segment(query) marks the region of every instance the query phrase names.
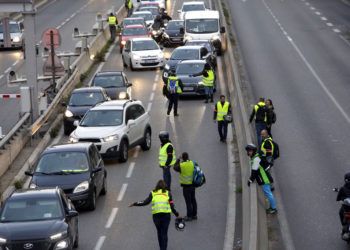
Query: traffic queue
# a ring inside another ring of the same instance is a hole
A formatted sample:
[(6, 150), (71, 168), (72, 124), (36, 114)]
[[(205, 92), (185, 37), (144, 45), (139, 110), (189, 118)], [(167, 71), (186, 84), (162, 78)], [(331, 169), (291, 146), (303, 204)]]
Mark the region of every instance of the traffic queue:
[[(205, 183), (205, 177), (197, 162), (190, 159), (189, 153), (183, 152), (178, 159), (168, 131), (153, 131), (150, 115), (141, 101), (132, 99), (132, 85), (124, 71), (96, 72), (88, 87), (78, 88), (72, 92), (68, 101), (63, 104), (65, 108), (63, 126), (65, 135), (69, 136), (69, 143), (50, 146), (43, 151), (35, 165), (26, 173), (30, 178), (29, 189), (15, 191), (2, 206), (0, 222), (0, 249), (71, 249), (79, 246), (78, 210), (95, 210), (98, 197), (107, 194), (107, 171), (104, 164), (105, 159), (116, 159), (120, 162), (127, 162), (129, 150), (138, 146), (145, 151), (151, 150), (152, 142), (152, 133), (157, 133), (161, 142), (158, 165), (163, 170), (163, 180), (158, 181), (155, 188), (144, 201), (134, 202), (129, 206), (143, 206), (151, 203), (153, 220), (157, 229), (159, 249), (167, 249), (167, 235), (171, 212), (176, 215), (175, 228), (183, 231), (186, 222), (198, 219), (195, 189)], [(114, 12), (107, 17), (113, 46), (118, 46), (124, 67), (132, 70), (162, 68), (161, 77), (164, 83), (163, 94), (168, 100), (168, 107), (165, 113), (169, 116), (172, 111), (176, 119), (181, 119), (178, 104), (182, 96), (203, 96), (205, 103), (214, 102), (217, 79), (215, 71), (217, 66), (217, 56), (222, 54), (225, 46), (222, 35), (226, 30), (220, 24), (220, 17), (218, 11), (208, 10), (203, 2), (185, 2), (179, 11), (177, 19), (171, 18), (165, 10), (165, 2), (161, 0), (153, 1), (141, 1), (135, 9), (132, 0), (126, 0), (125, 5), (128, 12), (127, 17), (119, 23)], [(231, 106), (222, 94), (220, 100), (215, 104), (214, 121), (218, 123), (218, 129), (221, 142), (226, 143), (228, 123), (232, 122)], [(178, 173), (187, 209), (186, 215), (182, 217), (176, 210), (171, 193), (171, 168)], [(169, 59), (164, 57), (163, 47), (175, 47)]]

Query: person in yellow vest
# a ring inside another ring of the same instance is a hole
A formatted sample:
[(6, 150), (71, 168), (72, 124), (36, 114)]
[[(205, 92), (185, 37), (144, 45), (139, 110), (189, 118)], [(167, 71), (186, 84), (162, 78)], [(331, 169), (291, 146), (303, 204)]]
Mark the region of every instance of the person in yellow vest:
[(226, 142), (227, 134), (228, 121), (225, 118), (226, 115), (230, 115), (232, 113), (231, 110), (231, 105), (226, 99), (224, 95), (222, 95), (221, 94), (220, 99), (216, 104), (214, 110), (214, 121), (215, 123), (217, 120), (218, 125), (218, 129), (221, 143), (222, 142)]
[(133, 9), (133, 1), (131, 0), (126, 0), (127, 15), (127, 17), (130, 17), (132, 15)]
[(204, 68), (203, 72), (199, 72), (201, 73), (190, 75), (193, 76), (198, 76), (202, 75), (202, 84), (203, 82), (206, 98), (205, 103), (208, 103), (210, 97), (210, 101), (213, 102), (214, 87), (215, 79), (215, 74), (212, 68), (209, 63), (206, 63), (204, 67)]
[(261, 165), (261, 159), (257, 151), (257, 147), (253, 144), (249, 144), (245, 147), (248, 157), (249, 155), (250, 159), (251, 174), (249, 178), (247, 183), (249, 187), (254, 181), (258, 181), (257, 182), (258, 185), (262, 186), (263, 191), (266, 198), (268, 199), (270, 206), (266, 211), (266, 212), (270, 214), (274, 214), (277, 213), (276, 202), (276, 201), (273, 194), (271, 190), (271, 184), (273, 180), (272, 179), (270, 174), (264, 170), (264, 169)]
[(110, 13), (110, 15), (108, 17), (109, 31), (110, 29), (111, 40), (114, 41), (116, 36), (116, 26), (118, 23), (117, 17), (112, 13)]
[(265, 99), (264, 97), (260, 97), (258, 103), (255, 104), (252, 110), (249, 121), (251, 123), (255, 118), (255, 126), (258, 143), (259, 146), (261, 143), (261, 139), (260, 135), (262, 130), (265, 129), (266, 129), (267, 115), (267, 108), (265, 103)]
[(174, 116), (178, 116), (178, 102), (179, 96), (182, 92), (183, 86), (182, 82), (176, 75), (175, 71), (171, 70), (169, 73), (169, 76), (165, 85), (164, 83), (163, 91), (163, 95), (164, 95), (168, 98), (169, 102), (168, 104), (167, 115), (170, 115), (170, 113), (174, 105)]
[(187, 210), (187, 214), (184, 218), (185, 221), (188, 221), (197, 220), (197, 204), (195, 194), (195, 188), (193, 184), (193, 176), (195, 164), (192, 160), (189, 159), (189, 156), (187, 152), (183, 152), (181, 158), (177, 160), (174, 166), (174, 170), (180, 173), (179, 179), (180, 181), (180, 185), (182, 186), (183, 190), (183, 194), (185, 201)]
[(138, 206), (145, 206), (152, 203), (152, 213), (153, 221), (156, 227), (157, 231), (158, 241), (160, 250), (166, 250), (168, 242), (168, 230), (171, 218), (171, 211), (177, 218), (181, 218), (179, 214), (176, 210), (172, 197), (171, 193), (167, 189), (166, 184), (163, 180), (159, 180), (155, 188), (149, 195), (145, 200), (133, 203), (129, 205), (129, 207)]
[(159, 152), (159, 165), (163, 170), (163, 178), (169, 190), (171, 189), (171, 175), (170, 168), (174, 165), (176, 161), (176, 157), (175, 150), (169, 138), (169, 133), (166, 131), (162, 131), (159, 133), (159, 137), (161, 144), (161, 146)]

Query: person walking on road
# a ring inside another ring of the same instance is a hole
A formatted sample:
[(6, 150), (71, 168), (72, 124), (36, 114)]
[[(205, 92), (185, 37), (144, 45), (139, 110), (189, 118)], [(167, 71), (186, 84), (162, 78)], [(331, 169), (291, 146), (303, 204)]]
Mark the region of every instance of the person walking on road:
[(267, 112), (265, 102), (265, 98), (261, 97), (260, 96), (258, 103), (254, 105), (252, 112), (249, 119), (250, 123), (252, 122), (255, 117), (255, 125), (258, 142), (258, 145), (262, 144), (261, 143), (261, 142), (260, 136), (261, 130), (266, 129)]
[(166, 84), (164, 84), (163, 91), (163, 95), (164, 95), (168, 98), (169, 102), (167, 111), (167, 115), (170, 115), (170, 113), (174, 105), (174, 116), (178, 116), (178, 103), (179, 95), (182, 93), (183, 85), (181, 81), (176, 75), (173, 69), (169, 73), (169, 77)]
[(187, 152), (183, 152), (181, 158), (177, 159), (177, 160), (174, 166), (174, 170), (180, 173), (179, 179), (180, 181), (180, 185), (182, 186), (183, 190), (183, 195), (185, 200), (187, 211), (187, 216), (184, 217), (184, 220), (187, 221), (197, 220), (197, 204), (195, 194), (195, 188), (193, 184), (193, 176), (195, 164), (192, 160), (189, 159), (189, 156)]
[(251, 174), (250, 177), (247, 182), (248, 186), (256, 180), (258, 184), (262, 186), (265, 197), (269, 200), (270, 207), (265, 211), (270, 214), (274, 214), (277, 213), (276, 202), (273, 194), (271, 190), (271, 185), (272, 179), (270, 175), (264, 169), (262, 165), (261, 167), (261, 159), (257, 151), (257, 147), (253, 144), (248, 144), (245, 148), (248, 156), (250, 157)]
[(112, 13), (110, 13), (110, 15), (108, 17), (108, 21), (111, 38), (111, 41), (114, 41), (116, 36), (116, 26), (118, 23), (117, 17)]
[(221, 142), (226, 142), (227, 136), (228, 121), (227, 121), (226, 117), (227, 115), (231, 115), (231, 105), (226, 99), (224, 95), (220, 95), (220, 99), (216, 104), (214, 110), (214, 116), (213, 118), (215, 123), (217, 120), (218, 126), (218, 130)]
[(161, 146), (159, 152), (159, 165), (163, 170), (163, 179), (165, 182), (169, 191), (171, 188), (171, 175), (170, 168), (174, 165), (176, 161), (176, 157), (175, 150), (169, 138), (169, 133), (166, 131), (162, 131), (159, 133), (159, 137), (161, 144)]
[(160, 250), (166, 250), (168, 242), (168, 230), (171, 219), (171, 211), (177, 218), (181, 218), (179, 214), (176, 210), (172, 197), (171, 193), (167, 189), (166, 184), (163, 180), (159, 180), (155, 188), (149, 195), (145, 200), (133, 203), (129, 205), (129, 207), (138, 206), (145, 206), (152, 203), (152, 213), (153, 221), (156, 227), (157, 231), (158, 241)]
[(132, 15), (133, 11), (133, 1), (131, 0), (126, 0), (126, 2), (125, 6), (127, 9), (127, 17), (130, 17)]
[(209, 63), (206, 63), (203, 71), (197, 74), (190, 75), (193, 76), (198, 76), (202, 75), (202, 80), (204, 87), (206, 98), (205, 103), (208, 103), (210, 97), (210, 101), (213, 102), (214, 89), (215, 75), (215, 74), (212, 68)]
[(276, 121), (276, 113), (274, 111), (274, 106), (271, 99), (267, 99), (266, 98), (265, 103), (267, 110), (267, 115), (266, 128), (271, 138), (272, 136), (271, 130), (272, 124), (274, 124)]

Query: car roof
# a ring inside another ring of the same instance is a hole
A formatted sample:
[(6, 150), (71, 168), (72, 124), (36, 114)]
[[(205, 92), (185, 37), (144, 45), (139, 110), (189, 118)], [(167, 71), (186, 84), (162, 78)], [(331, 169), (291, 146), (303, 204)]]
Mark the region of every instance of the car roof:
[(178, 63), (181, 64), (197, 64), (201, 63), (205, 64), (207, 62), (204, 60), (185, 60)]
[(189, 40), (185, 42), (188, 43), (210, 43), (211, 44), (210, 40), (201, 39), (203, 40), (199, 39), (197, 40), (193, 39), (195, 40)]
[(205, 5), (204, 2), (200, 1), (189, 1), (187, 2), (183, 2), (183, 5)]
[(203, 47), (199, 45), (190, 45), (188, 46), (181, 46), (176, 48), (175, 50), (186, 50), (184, 49), (188, 50), (189, 49), (198, 50)]
[(133, 25), (128, 25), (124, 26), (124, 29), (128, 29), (129, 27), (129, 29), (140, 28), (145, 28), (145, 26), (140, 24), (131, 24)]
[(135, 14), (148, 14), (152, 15), (153, 14), (149, 11), (136, 11), (132, 13)]
[(127, 18), (126, 18), (122, 21), (129, 20), (144, 20), (144, 18), (140, 17), (129, 17)]
[(218, 11), (210, 10), (207, 10), (203, 11), (192, 11), (186, 12), (185, 19), (219, 19), (219, 13)]
[(81, 93), (81, 92), (85, 93), (98, 92), (102, 92), (103, 90), (103, 88), (99, 86), (96, 86), (92, 87), (86, 87), (78, 88), (73, 90), (72, 94), (75, 93)]
[(100, 104), (96, 106), (89, 110), (122, 110), (126, 106), (129, 104), (138, 104), (142, 105), (142, 102), (138, 100), (110, 100), (112, 101), (107, 101)]
[(14, 200), (27, 198), (48, 198), (57, 197), (57, 196), (59, 193), (59, 188), (38, 188), (34, 189), (22, 189), (14, 191), (9, 198), (9, 199)]
[(118, 75), (122, 75), (123, 72), (121, 71), (101, 71), (97, 73), (96, 72), (95, 76), (111, 76)]
[(141, 38), (133, 38), (129, 40), (132, 41), (147, 41), (145, 40), (150, 41), (148, 40), (153, 41), (155, 40), (153, 39), (148, 37), (145, 37)]
[(73, 151), (78, 152), (76, 151), (83, 152), (87, 152), (90, 147), (93, 143), (87, 142), (78, 142), (80, 143), (76, 143), (58, 144), (47, 147), (44, 151), (43, 154), (59, 152), (68, 152)]

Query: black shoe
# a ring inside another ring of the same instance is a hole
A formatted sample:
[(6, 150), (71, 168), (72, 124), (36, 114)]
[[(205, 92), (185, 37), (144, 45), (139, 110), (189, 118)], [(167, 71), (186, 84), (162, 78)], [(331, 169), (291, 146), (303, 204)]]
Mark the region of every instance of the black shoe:
[(170, 111), (167, 111), (167, 115), (170, 115)]
[(197, 220), (198, 219), (197, 216), (192, 216), (192, 220)]
[(267, 210), (266, 208), (266, 213), (269, 214), (276, 214), (277, 213), (277, 209), (268, 208)]
[(185, 221), (192, 221), (192, 217), (185, 216), (183, 219)]
[(180, 115), (176, 113), (175, 115), (174, 113), (174, 116), (178, 116)]

